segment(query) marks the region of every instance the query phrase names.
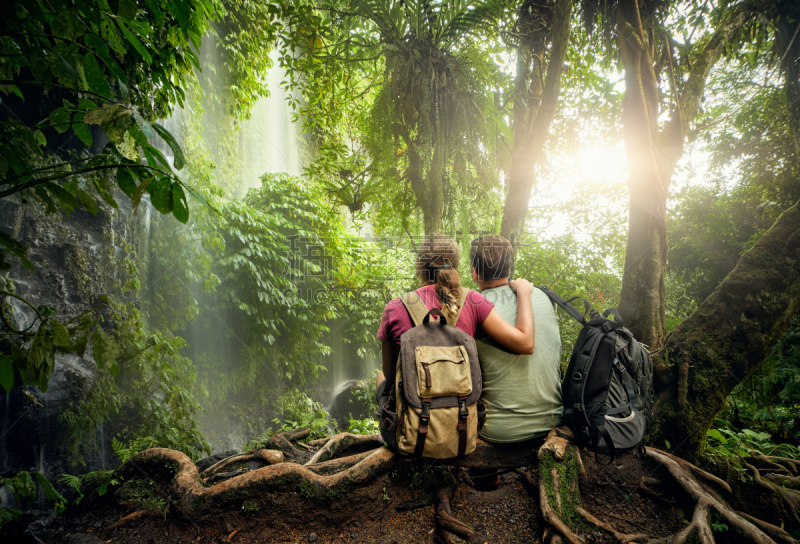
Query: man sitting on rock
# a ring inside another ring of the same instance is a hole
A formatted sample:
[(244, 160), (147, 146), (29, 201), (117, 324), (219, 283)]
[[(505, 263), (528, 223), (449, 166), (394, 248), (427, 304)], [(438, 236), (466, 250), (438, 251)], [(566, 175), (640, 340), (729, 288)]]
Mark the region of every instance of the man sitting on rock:
[[(560, 425), (562, 420), (561, 371), (561, 345), (557, 314), (549, 298), (539, 288), (534, 288), (531, 297), (534, 325), (534, 353), (530, 355), (512, 353), (485, 335), (476, 335), (477, 345), (483, 377), (482, 399), (486, 407), (486, 422), (480, 437), (493, 443), (511, 443), (520, 442), (546, 435), (551, 429)], [(509, 287), (509, 276), (514, 257), (514, 249), (509, 241), (501, 236), (492, 235), (479, 238), (471, 242), (470, 257), (473, 277), (485, 297), (495, 304), (495, 308), (503, 319), (512, 325), (517, 321), (517, 294)]]

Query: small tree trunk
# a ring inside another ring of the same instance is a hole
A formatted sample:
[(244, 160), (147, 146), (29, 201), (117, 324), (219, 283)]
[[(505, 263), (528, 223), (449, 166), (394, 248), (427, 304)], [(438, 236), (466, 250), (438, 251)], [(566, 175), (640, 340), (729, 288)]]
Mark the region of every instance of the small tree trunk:
[[(790, 129), (793, 137), (796, 153), (796, 160), (800, 160), (800, 33), (798, 29), (800, 25), (800, 10), (793, 0), (787, 0), (779, 3), (779, 8), (785, 15), (776, 22), (776, 30), (778, 50), (783, 62), (781, 67), (784, 73), (784, 85), (790, 122)], [(794, 17), (787, 17), (791, 11), (790, 6), (794, 6)]]
[(619, 307), (620, 314), (628, 327), (640, 341), (652, 348), (659, 348), (665, 340), (665, 289), (664, 284), (667, 252), (666, 233), (666, 207), (669, 188), (676, 164), (682, 156), (686, 136), (692, 120), (696, 117), (709, 73), (732, 38), (752, 14), (752, 6), (740, 4), (732, 8), (713, 35), (694, 56), (691, 70), (686, 81), (679, 85), (680, 77), (672, 73), (672, 53), (669, 52), (669, 78), (676, 100), (669, 120), (660, 134), (657, 125), (659, 99), (657, 81), (654, 70), (655, 34), (643, 29), (637, 0), (622, 0), (617, 10), (617, 39), (626, 79), (626, 93), (623, 108), (623, 121), (630, 180), (629, 230)]
[(657, 393), (655, 419), (648, 433), (650, 442), (660, 446), (662, 438), (667, 440), (680, 456), (691, 459), (695, 457), (708, 429), (733, 388), (757, 368), (800, 310), (800, 202), (783, 213), (771, 228), (739, 261), (735, 268), (692, 316), (681, 324), (671, 335), (663, 351), (655, 356)]
[[(509, 182), (501, 226), (501, 234), (507, 238), (517, 240), (523, 231), (535, 178), (535, 168), (542, 157), (560, 92), (560, 85), (569, 37), (569, 23), (573, 0), (562, 0), (542, 6), (532, 2), (525, 2), (518, 12), (517, 30), (523, 35), (518, 50), (514, 108), (514, 137), (512, 163), (509, 174)], [(543, 63), (547, 42), (551, 43), (546, 79), (543, 84), (544, 67)]]
[(626, 91), (623, 107), (623, 124), (630, 179), (629, 232), (619, 310), (625, 323), (642, 343), (654, 347), (659, 346), (665, 337), (664, 282), (666, 255), (666, 206), (668, 181), (662, 178), (657, 152), (658, 92), (652, 57), (653, 45), (643, 29), (636, 0), (625, 0), (617, 8), (617, 30), (618, 44), (625, 73)]

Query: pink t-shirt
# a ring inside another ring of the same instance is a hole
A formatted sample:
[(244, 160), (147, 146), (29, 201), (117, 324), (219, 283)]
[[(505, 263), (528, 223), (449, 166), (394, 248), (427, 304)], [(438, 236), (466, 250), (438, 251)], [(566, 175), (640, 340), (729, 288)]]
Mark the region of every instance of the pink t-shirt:
[[(400, 341), (400, 336), (414, 326), (411, 318), (401, 300), (397, 298), (392, 300), (385, 306), (378, 332), (378, 338), (382, 341), (393, 342), (393, 354), (399, 353)], [(478, 326), (481, 326), (495, 305), (476, 291), (469, 290), (464, 306), (455, 327), (474, 337)], [(416, 290), (421, 299), (428, 309), (437, 308), (442, 308), (442, 304), (437, 294), (435, 285), (427, 285)]]

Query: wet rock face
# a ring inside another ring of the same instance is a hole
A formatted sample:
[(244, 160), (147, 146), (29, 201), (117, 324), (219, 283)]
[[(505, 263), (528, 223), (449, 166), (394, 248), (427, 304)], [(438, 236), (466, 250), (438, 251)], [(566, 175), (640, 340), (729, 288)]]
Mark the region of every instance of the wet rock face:
[[(56, 309), (56, 318), (64, 322), (89, 309), (100, 301), (100, 296), (109, 294), (119, 298), (120, 263), (125, 258), (124, 243), (133, 243), (141, 219), (130, 210), (130, 200), (119, 198), (119, 211), (103, 205), (95, 216), (81, 209), (68, 216), (64, 214), (45, 214), (34, 201), (22, 204), (5, 200), (0, 201), (0, 229), (26, 246), (30, 260), (37, 266), (33, 272), (16, 263), (10, 274), (15, 292), (36, 306), (43, 304)], [(83, 357), (73, 354), (56, 353), (55, 368), (46, 393), (35, 387), (17, 388), (7, 395), (0, 391), (0, 474), (12, 474), (20, 470), (41, 470), (50, 478), (69, 470), (69, 454), (59, 418), (67, 408), (75, 409), (89, 393), (98, 372), (89, 347)], [(109, 466), (113, 456), (110, 446), (110, 436), (103, 436), (102, 429), (94, 430), (100, 453), (85, 458), (87, 471)], [(24, 303), (7, 298), (16, 324), (24, 329), (33, 323), (36, 313)], [(8, 351), (9, 345), (0, 345), (0, 353)]]

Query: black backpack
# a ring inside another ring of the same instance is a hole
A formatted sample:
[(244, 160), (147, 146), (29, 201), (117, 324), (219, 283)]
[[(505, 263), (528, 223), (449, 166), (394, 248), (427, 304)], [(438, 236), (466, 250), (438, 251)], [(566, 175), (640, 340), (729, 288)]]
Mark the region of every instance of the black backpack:
[(622, 319), (615, 308), (606, 309), (602, 315), (592, 310), (589, 320), (569, 303), (578, 298), (584, 302), (585, 313), (589, 313), (589, 303), (579, 297), (566, 301), (551, 289), (541, 286), (543, 292), (583, 326), (575, 343), (562, 386), (562, 394), (565, 420), (575, 435), (575, 439), (579, 446), (591, 445), (594, 451), (608, 454), (613, 461), (616, 452), (638, 446), (652, 419), (653, 395), (653, 365), (648, 351), (623, 325)]

